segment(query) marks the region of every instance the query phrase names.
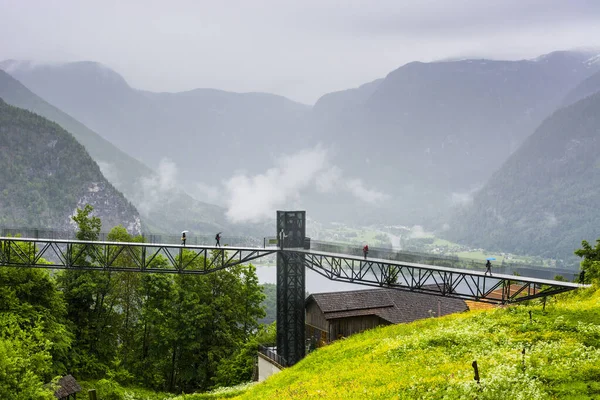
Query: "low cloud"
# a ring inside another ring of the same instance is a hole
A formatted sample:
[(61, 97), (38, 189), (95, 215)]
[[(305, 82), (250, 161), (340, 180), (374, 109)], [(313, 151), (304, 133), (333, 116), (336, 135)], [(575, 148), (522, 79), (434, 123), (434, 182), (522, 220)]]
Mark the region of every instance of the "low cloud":
[(360, 179), (349, 179), (345, 184), (348, 191), (356, 197), (365, 202), (373, 204), (386, 200), (390, 197), (382, 192), (366, 188), (363, 183)]
[(142, 214), (147, 214), (157, 207), (161, 205), (166, 196), (172, 196), (177, 186), (177, 175), (178, 169), (175, 163), (167, 158), (160, 160), (156, 174), (149, 177), (145, 177), (141, 179), (141, 194), (139, 197), (137, 207)]
[(205, 184), (201, 182), (194, 182), (186, 187), (188, 193), (196, 199), (202, 201), (209, 203), (219, 204), (222, 196), (220, 189), (218, 187)]
[(276, 166), (261, 174), (251, 176), (241, 173), (235, 175), (224, 183), (227, 202), (227, 218), (233, 222), (258, 222), (271, 218), (274, 210), (299, 199), (301, 192), (313, 187), (322, 193), (330, 193), (338, 191), (344, 191), (365, 202), (374, 203), (387, 199), (387, 195), (381, 192), (366, 188), (361, 180), (352, 178), (344, 178), (343, 171), (338, 167), (329, 163), (329, 155), (326, 149), (316, 145), (316, 148), (302, 150), (294, 154), (285, 156), (276, 161)]
[(431, 235), (427, 233), (421, 225), (414, 225), (411, 229), (411, 231), (409, 235), (409, 238), (414, 239), (423, 238), (431, 236)]

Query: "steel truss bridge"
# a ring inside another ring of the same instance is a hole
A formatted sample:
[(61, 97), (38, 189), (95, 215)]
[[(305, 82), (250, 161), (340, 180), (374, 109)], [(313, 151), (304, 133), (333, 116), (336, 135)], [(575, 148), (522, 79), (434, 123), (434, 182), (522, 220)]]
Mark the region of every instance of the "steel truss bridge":
[(245, 263), (270, 255), (277, 255), (277, 352), (287, 365), (293, 365), (305, 356), (305, 315), (304, 311), (305, 289), (305, 270), (310, 269), (331, 280), (388, 288), (497, 304), (514, 303), (557, 294), (584, 286), (574, 283), (510, 275), (487, 274), (482, 271), (450, 268), (391, 260), (369, 258), (311, 250), (306, 244), (305, 229), (305, 212), (277, 211), (277, 231), (279, 235), (276, 247), (243, 247), (187, 246), (172, 244), (161, 244), (4, 237), (0, 237), (0, 266), (57, 269), (149, 273), (196, 274), (206, 274)]

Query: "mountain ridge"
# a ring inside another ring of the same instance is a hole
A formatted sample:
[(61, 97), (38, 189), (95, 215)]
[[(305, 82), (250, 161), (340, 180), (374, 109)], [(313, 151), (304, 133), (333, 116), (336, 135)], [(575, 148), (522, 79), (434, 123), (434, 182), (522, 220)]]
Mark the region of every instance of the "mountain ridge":
[(558, 110), (545, 120), (538, 128), (492, 177), (482, 190), (475, 195), (472, 204), (456, 212), (449, 222), (450, 229), (443, 233), (444, 237), (476, 247), (549, 257), (574, 261), (573, 252), (584, 239), (592, 241), (600, 235), (600, 214), (596, 206), (600, 193), (600, 92)]
[(143, 215), (144, 231), (172, 233), (179, 232), (184, 227), (198, 233), (208, 233), (226, 229), (231, 232), (252, 233), (254, 228), (247, 226), (233, 227), (226, 221), (224, 208), (196, 200), (184, 192), (178, 191), (168, 194), (160, 189), (155, 171), (125, 153), (77, 120), (36, 95), (7, 73), (0, 69), (0, 95), (7, 103), (36, 113), (55, 122), (72, 134), (86, 149), (99, 165), (103, 173), (115, 187), (124, 193), (129, 200), (143, 208), (150, 197), (154, 202)]

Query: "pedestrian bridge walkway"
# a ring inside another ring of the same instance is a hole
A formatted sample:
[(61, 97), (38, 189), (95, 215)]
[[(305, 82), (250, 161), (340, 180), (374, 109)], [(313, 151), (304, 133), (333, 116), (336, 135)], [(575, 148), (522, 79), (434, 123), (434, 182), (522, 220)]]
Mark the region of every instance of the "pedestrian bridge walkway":
[(154, 243), (135, 243), (32, 238), (0, 237), (0, 266), (16, 267), (148, 273), (205, 274), (275, 254), (297, 262), (329, 279), (370, 286), (390, 288), (491, 303), (511, 303), (548, 296), (586, 286), (575, 283), (503, 274), (487, 274), (483, 271), (422, 264), (336, 253), (300, 248), (281, 248), (268, 245), (266, 240), (264, 247), (253, 247), (164, 244)]

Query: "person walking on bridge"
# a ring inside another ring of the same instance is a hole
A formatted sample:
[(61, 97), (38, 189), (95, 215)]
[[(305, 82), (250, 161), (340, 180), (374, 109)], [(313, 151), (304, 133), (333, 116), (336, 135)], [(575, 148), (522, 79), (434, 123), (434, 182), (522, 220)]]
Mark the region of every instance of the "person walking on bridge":
[(183, 246), (187, 245), (186, 244), (186, 232), (188, 231), (183, 231), (182, 234), (181, 241)]
[(489, 260), (487, 260), (486, 265), (486, 271), (484, 275), (487, 275), (489, 271), (490, 276), (492, 276), (491, 270), (492, 264), (491, 266), (491, 261)]
[(367, 257), (369, 250), (368, 244), (366, 244), (363, 248), (364, 259), (365, 259), (366, 261)]
[(221, 235), (220, 237), (221, 232), (217, 233), (215, 237), (216, 243), (215, 247), (216, 246), (221, 247), (220, 245), (220, 241)]

